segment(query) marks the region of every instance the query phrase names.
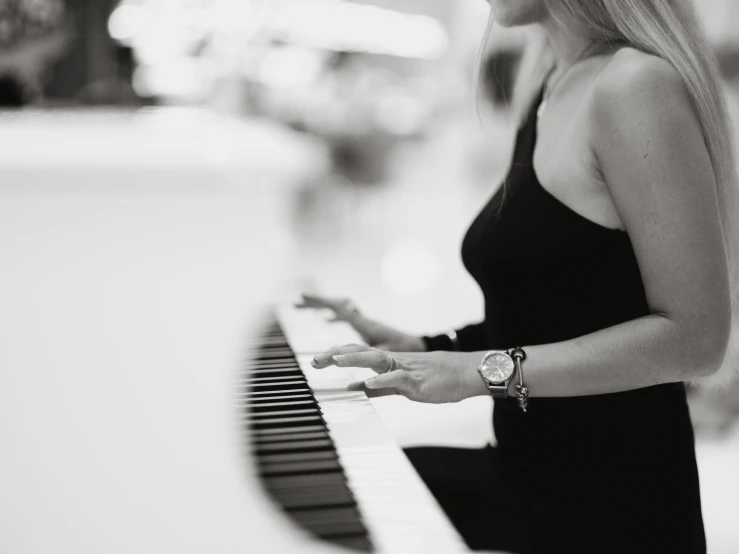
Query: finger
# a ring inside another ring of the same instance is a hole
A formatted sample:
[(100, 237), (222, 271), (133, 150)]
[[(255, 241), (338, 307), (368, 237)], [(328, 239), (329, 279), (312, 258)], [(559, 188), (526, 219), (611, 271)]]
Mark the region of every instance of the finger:
[(394, 389), (399, 393), (405, 395), (409, 392), (412, 385), (412, 381), (410, 373), (404, 370), (397, 370), (388, 373), (384, 373), (366, 380), (364, 385), (369, 389)]
[(328, 307), (321, 297), (310, 295), (302, 294), (302, 300), (293, 304), (297, 308), (321, 308)]
[(356, 325), (354, 325), (354, 322), (350, 320), (352, 314), (344, 314), (334, 311), (334, 315), (327, 320), (328, 323), (342, 322), (346, 322), (353, 326), (356, 330)]
[(362, 320), (356, 317), (359, 315), (358, 309), (352, 304), (343, 302), (330, 307), (334, 313), (333, 317), (328, 320), (329, 322), (344, 321), (350, 323), (353, 327), (357, 328), (357, 322)]
[(349, 353), (366, 351), (372, 347), (360, 344), (353, 343), (350, 344), (332, 348), (326, 351), (316, 354), (312, 362), (311, 362), (314, 367), (320, 368), (335, 364), (334, 356)]
[(312, 301), (304, 294), (301, 295), (301, 300), (294, 303), (295, 308), (313, 308), (317, 307), (315, 303), (315, 302)]
[(347, 387), (347, 390), (352, 391), (363, 391), (370, 398), (401, 394), (395, 389), (390, 388), (378, 389), (370, 389), (365, 385), (365, 381), (358, 381), (350, 383)]
[(358, 367), (369, 368), (379, 373), (384, 373), (389, 369), (391, 362), (390, 355), (383, 351), (372, 348), (364, 351), (359, 351), (334, 355), (333, 359), (337, 367)]
[(329, 308), (325, 304), (312, 301), (308, 301), (304, 299), (303, 301), (294, 303), (293, 306), (298, 309), (316, 309)]
[(327, 308), (335, 310), (341, 307), (346, 301), (338, 298), (332, 298), (311, 294), (303, 293), (302, 295), (304, 304), (310, 307), (321, 308)]

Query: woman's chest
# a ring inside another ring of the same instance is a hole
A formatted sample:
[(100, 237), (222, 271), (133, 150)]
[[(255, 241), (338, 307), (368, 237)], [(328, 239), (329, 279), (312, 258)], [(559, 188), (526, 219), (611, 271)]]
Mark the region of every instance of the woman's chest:
[(587, 111), (571, 108), (556, 112), (552, 108), (536, 124), (536, 140), (532, 157), (533, 172), (542, 189), (566, 207), (597, 225), (611, 229), (623, 229), (624, 227), (605, 181), (599, 171), (597, 160), (590, 146), (591, 140)]

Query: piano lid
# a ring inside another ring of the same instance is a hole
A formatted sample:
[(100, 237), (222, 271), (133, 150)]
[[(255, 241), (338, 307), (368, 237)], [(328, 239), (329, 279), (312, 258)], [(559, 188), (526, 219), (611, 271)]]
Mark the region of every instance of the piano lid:
[[(150, 118), (100, 114), (4, 116), (0, 136), (5, 147), (0, 166), (0, 435), (3, 453), (0, 457), (0, 551), (32, 553), (159, 553), (331, 551), (326, 545), (314, 546), (267, 503), (244, 461), (231, 397), (244, 352), (243, 340), (259, 313), (256, 307), (268, 297), (286, 268), (283, 244), (285, 187), (278, 187), (302, 167), (285, 168), (279, 161), (302, 154), (294, 143), (274, 141), (273, 167), (262, 158), (256, 172), (239, 156), (217, 159), (205, 151), (196, 131), (182, 132), (192, 121), (152, 112)], [(255, 136), (248, 123), (223, 126), (204, 116), (203, 128), (212, 140), (247, 145)], [(152, 144), (165, 145), (172, 157), (153, 155)], [(179, 186), (186, 173), (189, 186)]]

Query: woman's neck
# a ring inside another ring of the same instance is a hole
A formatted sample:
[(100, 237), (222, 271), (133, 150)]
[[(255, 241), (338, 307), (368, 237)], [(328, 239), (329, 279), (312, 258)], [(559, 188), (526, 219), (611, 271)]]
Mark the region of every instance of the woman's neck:
[(593, 41), (591, 37), (576, 33), (558, 23), (550, 17), (539, 24), (545, 32), (546, 41), (550, 48), (553, 55), (557, 68), (561, 70), (566, 68), (574, 62)]

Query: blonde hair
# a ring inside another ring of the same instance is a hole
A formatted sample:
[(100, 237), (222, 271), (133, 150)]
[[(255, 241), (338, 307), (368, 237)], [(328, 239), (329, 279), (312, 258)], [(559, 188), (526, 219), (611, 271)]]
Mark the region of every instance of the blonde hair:
[[(674, 67), (684, 82), (699, 120), (714, 172), (722, 226), (730, 270), (733, 329), (736, 330), (739, 312), (739, 182), (729, 116), (715, 57), (703, 33), (691, 0), (545, 0), (550, 14), (556, 21), (597, 41), (605, 43), (625, 42), (629, 46), (664, 59)], [(543, 41), (534, 39), (524, 55), (514, 91), (514, 103), (519, 114), (524, 112), (551, 61)], [(723, 386), (732, 380), (737, 370), (736, 358), (739, 342), (733, 332), (732, 341), (723, 368), (712, 377), (700, 380), (700, 385), (710, 387)], [(492, 13), (485, 31), (480, 53), (481, 59), (495, 21)], [(479, 95), (479, 69), (477, 89)]]

